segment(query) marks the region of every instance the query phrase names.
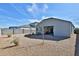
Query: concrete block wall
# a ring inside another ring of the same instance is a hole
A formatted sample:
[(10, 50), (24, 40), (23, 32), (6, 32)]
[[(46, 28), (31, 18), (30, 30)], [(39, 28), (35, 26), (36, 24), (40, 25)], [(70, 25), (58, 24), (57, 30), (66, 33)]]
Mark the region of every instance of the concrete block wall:
[(31, 34), (36, 32), (35, 28), (31, 28), (31, 31), (30, 28), (23, 29), (17, 28), (19, 29), (14, 29), (4, 28), (2, 29), (1, 30), (1, 35), (7, 35), (11, 34), (9, 35), (16, 34)]

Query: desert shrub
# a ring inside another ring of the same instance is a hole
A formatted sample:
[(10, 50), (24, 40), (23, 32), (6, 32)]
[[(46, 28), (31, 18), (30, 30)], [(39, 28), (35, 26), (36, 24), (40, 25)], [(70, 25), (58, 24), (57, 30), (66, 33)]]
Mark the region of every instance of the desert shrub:
[(75, 34), (79, 34), (79, 28), (75, 28), (74, 32)]
[(24, 35), (24, 37), (27, 37), (29, 35)]
[(15, 46), (17, 46), (19, 45), (19, 43), (18, 39), (14, 39), (14, 40), (10, 42), (15, 44)]
[(8, 35), (8, 37), (11, 37), (11, 35)]
[(27, 34), (29, 35), (25, 34), (24, 37), (30, 37), (31, 35), (32, 34)]
[(17, 46), (18, 45), (18, 41), (16, 40), (14, 40), (13, 43)]

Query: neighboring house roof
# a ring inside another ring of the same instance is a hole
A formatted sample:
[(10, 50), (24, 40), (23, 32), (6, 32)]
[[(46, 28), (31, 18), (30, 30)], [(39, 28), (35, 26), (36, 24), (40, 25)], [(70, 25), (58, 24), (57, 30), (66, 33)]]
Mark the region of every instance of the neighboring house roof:
[(38, 23), (39, 22), (34, 22), (26, 25), (16, 26), (10, 26), (9, 29), (13, 29), (22, 28), (29, 28), (30, 27), (35, 28)]
[(72, 22), (60, 19), (56, 18), (48, 18), (46, 19), (45, 19), (38, 23), (37, 26), (41, 23), (46, 20), (50, 20), (50, 19), (62, 21), (70, 23), (75, 29), (75, 27), (72, 23)]
[(34, 22), (32, 23), (31, 23), (27, 25), (22, 25), (18, 27), (21, 28), (29, 28), (30, 27), (35, 28), (37, 26), (35, 25), (39, 23), (38, 22)]
[(39, 22), (32, 22), (34, 23), (30, 23), (29, 25), (34, 28), (35, 28), (38, 23)]

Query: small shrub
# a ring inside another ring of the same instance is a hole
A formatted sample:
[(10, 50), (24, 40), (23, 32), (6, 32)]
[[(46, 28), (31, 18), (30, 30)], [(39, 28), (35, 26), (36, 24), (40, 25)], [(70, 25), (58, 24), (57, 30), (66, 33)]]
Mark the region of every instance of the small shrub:
[(79, 28), (76, 28), (74, 31), (75, 34), (79, 34)]
[(18, 46), (18, 42), (19, 41), (15, 40), (13, 41), (16, 46)]
[(25, 34), (24, 37), (30, 37), (31, 35), (32, 34), (27, 34), (29, 35)]
[(10, 43), (14, 43), (16, 47), (17, 46), (19, 45), (19, 43), (17, 39), (16, 39), (15, 39)]
[(8, 37), (11, 37), (11, 35), (8, 35)]

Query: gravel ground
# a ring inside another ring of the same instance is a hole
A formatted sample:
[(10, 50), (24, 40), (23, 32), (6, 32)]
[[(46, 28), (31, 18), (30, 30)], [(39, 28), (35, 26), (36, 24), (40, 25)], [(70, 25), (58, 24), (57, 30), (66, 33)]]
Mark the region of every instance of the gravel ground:
[[(44, 40), (44, 41), (39, 39), (35, 39), (24, 37), (24, 35), (14, 35), (10, 38), (0, 38), (0, 55), (3, 56), (74, 56), (75, 52), (75, 45), (76, 35), (74, 34), (71, 36), (72, 37), (64, 40), (57, 41), (49, 40)], [(14, 45), (10, 43), (13, 39), (18, 39), (19, 45), (17, 46), (4, 49), (1, 49), (4, 47)]]

